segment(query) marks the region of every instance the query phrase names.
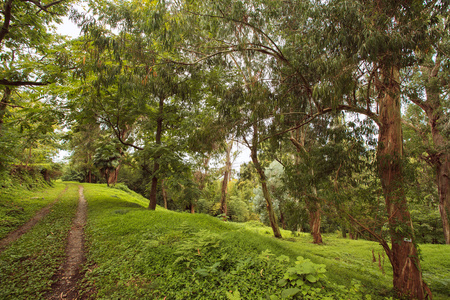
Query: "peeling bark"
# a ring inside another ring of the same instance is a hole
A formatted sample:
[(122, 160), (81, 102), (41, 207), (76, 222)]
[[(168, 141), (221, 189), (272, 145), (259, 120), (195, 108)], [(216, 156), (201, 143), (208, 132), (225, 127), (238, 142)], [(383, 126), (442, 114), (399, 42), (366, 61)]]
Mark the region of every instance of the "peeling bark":
[(450, 244), (450, 155), (448, 154), (441, 157), (442, 161), (438, 164), (436, 169), (437, 177), (437, 181), (439, 197), (439, 211), (441, 216), (443, 227), (445, 242), (446, 244)]
[(385, 200), (388, 216), (388, 220), (392, 246), (391, 249), (385, 249), (393, 268), (393, 285), (399, 297), (409, 297), (415, 299), (425, 299), (425, 286), (423, 282), (418, 253), (415, 245), (412, 224), (403, 187), (403, 170), (402, 166), (403, 148), (401, 125), (400, 95), (399, 82), (399, 69), (395, 66), (385, 67), (381, 68), (381, 81), (378, 86), (380, 111), (379, 115), (380, 123), (377, 154), (378, 168)]
[(309, 218), (310, 232), (313, 237), (313, 243), (316, 244), (321, 244), (323, 243), (321, 234), (320, 230), (321, 222), (321, 211), (320, 204), (319, 202), (315, 200), (310, 200), (312, 201), (306, 201), (306, 205), (309, 213)]

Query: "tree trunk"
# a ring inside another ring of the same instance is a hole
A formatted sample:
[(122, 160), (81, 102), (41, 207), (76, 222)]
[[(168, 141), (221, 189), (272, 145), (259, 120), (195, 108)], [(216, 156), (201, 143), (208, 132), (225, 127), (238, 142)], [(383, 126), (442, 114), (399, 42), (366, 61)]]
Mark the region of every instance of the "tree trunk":
[(226, 161), (224, 175), (222, 183), (221, 193), (220, 208), (221, 213), (225, 216), (227, 215), (227, 199), (226, 201), (227, 193), (227, 188), (230, 176), (231, 168), (231, 153), (233, 142), (234, 141), (230, 141), (226, 148)]
[(437, 56), (433, 68), (427, 67), (422, 67), (422, 72), (426, 73), (429, 79), (426, 82), (426, 103), (414, 98), (413, 102), (423, 109), (427, 115), (436, 154), (433, 153), (430, 161), (436, 170), (436, 181), (438, 189), (439, 201), (439, 210), (441, 217), (445, 242), (446, 244), (450, 244), (450, 155), (446, 147), (448, 142), (442, 134), (438, 125), (443, 116), (443, 109), (440, 98), (442, 93), (442, 89), (439, 83), (438, 77), (441, 66), (441, 59)]
[(320, 204), (318, 201), (314, 200), (309, 200), (305, 202), (309, 213), (310, 232), (313, 237), (313, 243), (316, 244), (321, 244), (323, 243), (321, 234), (320, 230), (321, 222)]
[(401, 118), (399, 84), (399, 70), (397, 66), (389, 67), (381, 68), (381, 81), (379, 85), (379, 102), (380, 110), (379, 117), (380, 123), (377, 154), (378, 168), (385, 200), (389, 223), (389, 228), (391, 237), (392, 249), (385, 249), (393, 267), (393, 285), (399, 297), (409, 297), (415, 299), (424, 299), (424, 285), (420, 268), (420, 262), (414, 240), (412, 224), (403, 187), (403, 171), (402, 166), (403, 150), (401, 126)]
[[(156, 209), (157, 192), (158, 178), (158, 173), (160, 166), (158, 161), (161, 155), (157, 155), (154, 159), (153, 176), (151, 182), (151, 187), (149, 199), (149, 204), (148, 209), (152, 210)], [(161, 143), (162, 130), (163, 120), (164, 98), (160, 96), (159, 107), (159, 116), (157, 120), (157, 129), (155, 139), (155, 144), (160, 147)]]
[[(308, 211), (309, 215), (310, 232), (313, 237), (313, 243), (318, 244), (322, 244), (323, 242), (320, 230), (321, 222), (321, 214), (320, 203), (315, 199), (313, 200), (306, 200), (306, 207)], [(305, 148), (305, 133), (303, 128), (298, 129), (299, 133), (299, 139), (294, 137), (293, 133), (291, 131), (291, 135), (290, 139), (293, 145), (295, 146), (298, 153), (307, 152)], [(315, 197), (317, 197), (317, 190), (315, 186), (312, 187), (312, 192)], [(314, 170), (311, 170), (311, 174), (314, 175)], [(298, 161), (296, 162), (298, 165), (300, 159), (298, 156)]]
[(4, 121), (4, 116), (6, 112), (6, 109), (10, 99), (11, 93), (11, 88), (7, 87), (5, 87), (4, 91), (3, 96), (0, 103), (0, 136), (2, 133), (2, 129)]
[(444, 138), (437, 127), (439, 115), (436, 109), (431, 109), (428, 114), (431, 125), (431, 131), (434, 145), (438, 153), (432, 158), (431, 162), (436, 170), (436, 181), (438, 189), (439, 203), (439, 210), (441, 217), (445, 242), (446, 244), (450, 244), (450, 154), (446, 152), (446, 142)]
[(167, 192), (165, 188), (164, 180), (165, 179), (161, 180), (161, 186), (162, 192), (164, 203), (164, 208), (167, 209)]
[(286, 229), (286, 225), (284, 215), (282, 211), (281, 210), (280, 208), (280, 221), (283, 229)]
[(108, 182), (109, 174), (109, 169), (105, 169), (103, 172), (104, 177), (108, 187), (109, 187), (109, 180)]
[(270, 223), (275, 237), (280, 239), (282, 236), (278, 225), (277, 218), (274, 211), (272, 202), (269, 190), (268, 190), (266, 177), (264, 171), (261, 166), (259, 162), (257, 154), (258, 136), (258, 128), (255, 123), (253, 126), (253, 139), (251, 149), (251, 158), (259, 177), (263, 193), (266, 203), (269, 216)]
[(108, 185), (112, 185), (114, 186), (117, 182), (118, 178), (118, 174), (121, 167), (121, 165), (120, 165), (113, 170), (110, 170), (108, 178)]
[(342, 221), (341, 225), (342, 223), (341, 228), (342, 234), (342, 238), (347, 238), (347, 230), (345, 225)]
[(443, 227), (445, 242), (446, 244), (450, 244), (450, 154), (445, 155), (441, 156), (441, 162), (438, 163), (437, 168), (437, 181), (439, 197), (439, 211), (441, 216)]

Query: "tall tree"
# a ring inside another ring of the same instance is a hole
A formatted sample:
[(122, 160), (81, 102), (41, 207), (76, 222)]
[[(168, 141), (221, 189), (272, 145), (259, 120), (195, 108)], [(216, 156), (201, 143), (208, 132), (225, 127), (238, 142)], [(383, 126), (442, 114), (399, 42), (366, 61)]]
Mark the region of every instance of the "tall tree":
[[(27, 149), (31, 150), (35, 142), (47, 132), (46, 140), (54, 132), (47, 131), (56, 123), (51, 111), (46, 109), (46, 96), (48, 90), (38, 88), (57, 83), (66, 73), (68, 61), (67, 52), (61, 47), (63, 40), (54, 33), (54, 23), (61, 22), (61, 18), (69, 11), (71, 1), (49, 1), (45, 3), (38, 1), (5, 0), (0, 2), (0, 54), (1, 58), (0, 71), (0, 144), (5, 145), (8, 149), (3, 148), (0, 155), (0, 169), (6, 168), (5, 162), (11, 162), (12, 158), (17, 152), (8, 147), (13, 139), (18, 143), (26, 140), (15, 133), (20, 132), (20, 126), (30, 128), (34, 127), (42, 129), (42, 124), (46, 122), (47, 130), (41, 131), (36, 131), (34, 137), (29, 136)], [(39, 125), (31, 126), (25, 122), (21, 125), (20, 120), (27, 121), (22, 116), (27, 114), (33, 114), (34, 118)], [(49, 126), (49, 121), (53, 119), (53, 123)]]
[[(432, 30), (440, 18), (445, 18), (448, 4), (437, 1), (404, 1), (400, 2), (382, 1), (345, 1), (337, 0), (323, 3), (260, 1), (243, 2), (239, 1), (228, 1), (224, 6), (206, 1), (196, 2), (189, 7), (195, 19), (203, 17), (199, 25), (208, 24), (209, 36), (205, 36), (204, 48), (198, 47), (196, 53), (204, 53), (199, 59), (206, 59), (214, 54), (231, 52), (262, 53), (278, 62), (277, 67), (282, 73), (272, 72), (274, 78), (278, 73), (285, 83), (290, 85), (290, 93), (296, 92), (297, 101), (302, 100), (311, 107), (305, 122), (323, 113), (339, 110), (347, 110), (365, 114), (379, 125), (378, 150), (378, 168), (384, 194), (389, 223), (392, 247), (385, 241), (381, 241), (394, 269), (393, 284), (399, 295), (422, 299), (429, 291), (422, 279), (418, 255), (403, 187), (402, 146), (400, 103), (402, 93), (400, 72), (418, 63), (416, 54), (429, 48), (437, 39)], [(242, 35), (233, 39), (232, 31)], [(304, 121), (299, 126), (288, 129), (293, 130), (303, 125)]]
[(178, 36), (166, 28), (174, 19), (170, 5), (163, 2), (149, 2), (144, 5), (138, 1), (119, 3), (105, 1), (100, 3), (91, 3), (91, 11), (99, 17), (90, 19), (80, 15), (75, 17), (82, 26), (86, 36), (82, 38), (85, 55), (80, 61), (78, 72), (84, 83), (79, 87), (84, 99), (75, 98), (85, 108), (93, 109), (99, 122), (113, 132), (118, 141), (124, 145), (145, 152), (143, 156), (152, 160), (152, 168), (145, 164), (145, 173), (150, 177), (149, 190), (149, 209), (156, 209), (159, 187), (164, 175), (171, 173), (166, 168), (180, 158), (179, 152), (187, 151), (187, 140), (190, 134), (188, 127), (188, 117), (199, 112), (196, 105), (199, 98), (196, 93), (202, 85), (198, 78), (196, 67), (177, 65), (164, 58), (165, 53), (173, 53), (174, 47), (168, 35)]
[(447, 36), (443, 33), (443, 26), (441, 23), (440, 26), (436, 26), (435, 31), (442, 37), (438, 42), (423, 53), (417, 53), (421, 59), (419, 66), (410, 70), (413, 74), (410, 81), (407, 82), (405, 89), (406, 98), (419, 108), (425, 116), (426, 125), (419, 122), (420, 118), (413, 118), (409, 120), (404, 120), (404, 123), (415, 131), (421, 139), (417, 141), (422, 147), (423, 151), (419, 157), (425, 161), (435, 169), (436, 182), (438, 190), (439, 204), (439, 211), (441, 216), (444, 235), (446, 244), (450, 244), (450, 142), (448, 131), (445, 127), (450, 121), (450, 104), (449, 99), (445, 95), (448, 91), (448, 52), (449, 54), (448, 45), (449, 41)]

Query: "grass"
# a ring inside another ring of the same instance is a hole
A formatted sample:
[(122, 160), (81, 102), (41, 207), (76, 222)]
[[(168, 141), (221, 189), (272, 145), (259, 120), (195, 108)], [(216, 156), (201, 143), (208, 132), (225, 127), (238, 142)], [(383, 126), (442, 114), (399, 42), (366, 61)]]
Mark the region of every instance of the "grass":
[[(86, 295), (96, 299), (268, 299), (280, 299), (283, 293), (295, 291), (292, 280), (284, 288), (277, 283), (292, 266), (299, 256), (312, 260), (314, 266), (325, 264), (327, 278), (320, 280), (319, 284), (309, 284), (307, 294), (313, 300), (327, 295), (335, 299), (383, 299), (392, 297), (392, 271), (387, 257), (383, 258), (381, 247), (377, 243), (361, 240), (351, 240), (339, 238), (335, 235), (324, 235), (324, 245), (314, 245), (309, 234), (294, 234), (283, 230), (283, 240), (274, 239), (269, 228), (255, 222), (241, 224), (224, 222), (206, 215), (171, 212), (158, 207), (156, 211), (147, 211), (148, 200), (126, 189), (112, 189), (103, 185), (83, 184), (85, 197), (88, 202), (88, 223), (86, 227), (87, 262), (84, 268), (86, 273), (80, 288)], [(32, 230), (3, 252), (0, 258), (0, 299), (40, 299), (49, 290), (53, 275), (63, 259), (65, 240), (76, 208), (77, 186), (70, 183), (68, 192), (61, 195), (61, 200), (53, 207), (53, 211)], [(423, 274), (434, 294), (434, 299), (449, 299), (450, 253), (448, 245), (421, 245)], [(63, 184), (57, 184), (52, 189), (26, 194), (27, 199), (39, 200), (36, 195), (44, 195), (48, 204), (64, 190)], [(306, 292), (303, 284), (301, 291)]]
[(20, 186), (14, 186), (10, 188), (2, 189), (0, 196), (0, 239), (5, 237), (8, 233), (27, 222), (35, 213), (55, 200), (60, 193), (64, 190), (65, 185), (61, 183), (56, 183), (53, 188), (46, 187), (37, 190), (31, 191)]
[[(284, 255), (290, 258), (291, 265), (298, 255), (311, 259), (315, 264), (326, 264), (328, 280), (333, 284), (343, 286), (348, 290), (352, 289), (351, 282), (355, 279), (361, 283), (359, 298), (364, 294), (372, 294), (372, 299), (390, 297), (392, 292), (392, 269), (380, 246), (371, 241), (342, 239), (334, 235), (324, 235), (325, 245), (314, 245), (309, 234), (301, 234), (295, 238), (290, 232), (283, 232), (284, 240), (272, 239), (270, 228), (261, 226), (255, 223), (244, 224), (226, 223), (212, 217), (198, 214), (176, 213), (159, 208), (155, 211), (146, 210), (147, 200), (137, 195), (85, 184), (85, 195), (89, 205), (89, 218), (87, 232), (90, 250), (88, 255), (89, 265), (87, 269), (86, 286), (95, 286), (98, 299), (118, 299), (122, 298), (137, 299), (181, 299), (185, 298), (198, 299), (226, 299), (226, 291), (234, 291), (237, 287), (244, 299), (265, 299), (264, 292), (256, 293), (255, 291), (275, 292), (277, 274), (273, 273), (273, 278), (269, 280), (260, 274), (260, 270), (254, 274), (242, 274), (237, 278), (231, 278), (230, 273), (237, 272), (238, 265), (250, 257), (254, 266), (259, 264), (256, 257), (266, 250), (274, 254), (274, 258)], [(450, 275), (450, 268), (446, 262), (450, 262), (450, 255), (445, 245), (422, 245), (424, 277), (434, 292), (435, 299), (447, 299), (449, 296), (447, 279)], [(201, 239), (202, 235), (211, 238), (211, 245), (216, 242), (222, 248), (216, 249)], [(213, 267), (217, 262), (220, 267)], [(372, 262), (375, 255), (376, 262)]]
[[(70, 184), (68, 189), (65, 193), (61, 194), (66, 185), (59, 183), (54, 188), (50, 188), (45, 191), (38, 191), (33, 195), (45, 195), (46, 202), (52, 202), (59, 196), (59, 200), (52, 208), (49, 214), (18, 240), (14, 242), (7, 248), (3, 252), (0, 256), (0, 299), (44, 299), (45, 293), (49, 290), (52, 283), (52, 278), (64, 259), (65, 253), (66, 240), (77, 205), (78, 195), (78, 187)], [(41, 206), (43, 201), (39, 201), (39, 206)], [(24, 203), (20, 198), (19, 203)]]

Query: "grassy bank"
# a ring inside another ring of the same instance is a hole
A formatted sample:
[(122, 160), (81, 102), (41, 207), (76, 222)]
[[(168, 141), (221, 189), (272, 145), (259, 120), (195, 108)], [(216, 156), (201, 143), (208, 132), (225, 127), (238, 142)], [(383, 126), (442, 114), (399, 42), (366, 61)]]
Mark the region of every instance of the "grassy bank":
[[(271, 237), (270, 230), (254, 223), (246, 224), (226, 223), (206, 215), (179, 213), (158, 209), (154, 211), (145, 210), (148, 201), (132, 193), (85, 184), (85, 195), (89, 205), (89, 215), (87, 231), (89, 253), (85, 287), (95, 289), (98, 299), (199, 299), (267, 299), (267, 295), (275, 299), (288, 295), (287, 289), (295, 293), (293, 280), (286, 285), (278, 284), (288, 269), (294, 267), (298, 256), (309, 259), (316, 264), (326, 264), (326, 278), (320, 279), (319, 283), (306, 282), (311, 286), (307, 294), (313, 299), (319, 299), (321, 295), (335, 298), (366, 299), (390, 298), (392, 294), (392, 269), (380, 246), (375, 243), (361, 240), (355, 241), (325, 235), (325, 245), (314, 245), (307, 233), (294, 238), (290, 232), (283, 232), (284, 240), (277, 240)], [(435, 294), (435, 299), (446, 299), (450, 297), (447, 280), (450, 276), (450, 254), (444, 245), (422, 245), (424, 275)], [(322, 286), (322, 292), (313, 289)], [(305, 281), (305, 276), (297, 275)]]

